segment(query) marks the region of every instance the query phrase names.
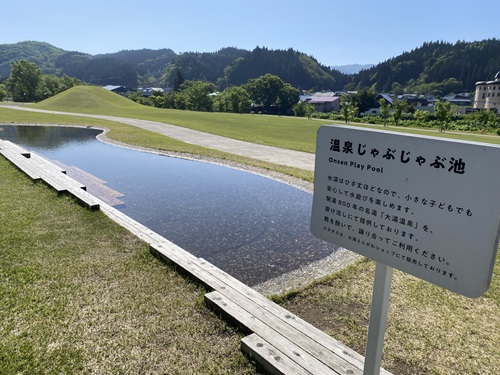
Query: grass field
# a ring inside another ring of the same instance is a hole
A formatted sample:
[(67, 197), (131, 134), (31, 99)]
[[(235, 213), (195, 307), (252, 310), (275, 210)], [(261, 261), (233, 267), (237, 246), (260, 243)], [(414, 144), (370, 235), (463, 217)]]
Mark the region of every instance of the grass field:
[[(384, 349), (382, 366), (397, 375), (475, 375), (493, 375), (500, 374), (500, 262), (497, 258), (492, 284), (484, 296), (474, 299), (463, 297), (401, 272), (394, 269), (391, 298)], [(374, 262), (365, 259), (335, 274), (327, 277), (301, 290), (274, 298), (281, 305), (362, 354), (365, 350), (375, 266)]]
[(61, 197), (42, 184), (32, 182), (2, 157), (0, 161), (0, 344), (0, 374), (255, 374), (254, 366), (239, 351), (240, 335), (207, 309), (203, 301), (204, 289), (182, 277), (172, 268), (163, 264), (151, 256), (145, 244), (100, 213), (82, 208), (69, 198)]
[[(500, 291), (499, 262), (497, 257), (491, 288), (483, 297), (476, 299), (465, 298), (396, 271), (394, 277), (384, 355), (383, 366), (396, 374), (500, 374)], [(316, 130), (323, 122), (312, 120), (251, 115), (233, 115), (163, 110), (139, 106), (115, 95), (110, 102), (106, 91), (102, 97), (93, 98), (57, 97), (35, 105), (36, 108), (142, 118), (185, 126), (239, 139), (313, 152)], [(284, 306), (363, 354), (365, 344), (374, 269), (373, 262), (364, 260), (342, 271), (299, 291), (275, 298)], [(126, 125), (79, 117), (29, 113), (0, 108), (0, 121), (66, 123), (109, 127), (111, 138), (134, 144), (166, 150), (172, 148), (183, 152), (208, 153), (217, 152), (191, 146)], [(19, 260), (23, 249), (29, 249), (39, 242), (42, 247), (51, 247), (51, 234), (38, 240), (28, 237), (21, 224), (9, 225), (7, 231), (20, 233), (16, 241), (2, 242), (2, 247), (10, 245), (17, 253), (4, 252), (0, 256), (3, 273), (4, 265), (14, 261), (14, 267), (32, 266), (25, 258)], [(4, 314), (12, 319), (19, 314), (26, 327), (11, 331), (27, 340), (42, 326), (55, 327), (41, 304), (41, 317), (29, 320), (34, 315), (22, 316), (27, 300), (14, 298), (12, 293), (4, 307), (10, 309)], [(500, 144), (500, 137), (469, 134), (440, 133), (423, 129), (392, 128), (388, 130)], [(24, 208), (24, 202), (13, 201), (0, 212), (2, 222), (14, 218), (31, 223), (44, 218)], [(27, 282), (37, 285), (35, 296), (42, 291), (40, 285), (46, 280), (40, 268)], [(96, 310), (96, 315), (112, 316), (115, 308), (112, 300), (105, 299), (106, 305)], [(42, 357), (31, 353), (32, 342), (19, 342), (18, 346), (33, 360)], [(32, 204), (36, 208), (44, 198), (41, 187), (35, 186)], [(144, 253), (138, 257), (152, 267), (164, 267)], [(11, 195), (32, 185), (24, 178), (22, 183), (16, 183)], [(71, 345), (81, 332), (77, 330), (72, 336), (60, 340), (61, 345)], [(61, 225), (60, 235), (81, 236), (73, 229)], [(193, 345), (203, 344), (204, 335), (193, 331)], [(82, 222), (95, 220), (91, 213), (84, 213), (77, 207)], [(191, 293), (180, 289), (187, 299), (200, 300), (200, 292)], [(134, 350), (134, 341), (130, 338), (121, 350), (125, 352)], [(128, 284), (122, 287), (115, 282), (116, 294), (128, 291)], [(136, 305), (143, 298), (149, 303), (147, 293), (137, 295)], [(61, 320), (65, 329), (75, 323), (65, 318)], [(241, 365), (238, 355), (232, 359), (230, 366)], [(72, 208), (61, 213), (62, 217), (75, 215)], [(39, 300), (35, 299), (28, 309), (36, 311)], [(51, 299), (57, 302), (64, 291), (59, 291)], [(249, 370), (244, 366), (232, 373), (245, 373)], [(12, 167), (5, 167), (2, 173), (13, 174)], [(100, 239), (116, 238), (112, 232)], [(88, 319), (100, 320), (89, 311)], [(158, 299), (166, 291), (159, 286)], [(11, 182), (2, 183), (3, 177), (0, 185), (7, 189)], [(85, 247), (87, 240), (84, 236), (80, 246)], [(98, 357), (103, 363), (108, 363), (109, 359)], [(313, 179), (311, 173), (301, 178)], [(177, 322), (181, 327), (184, 317)], [(174, 282), (185, 283), (184, 278)], [(278, 168), (267, 164), (268, 169)], [(31, 214), (22, 214), (25, 209)], [(232, 155), (221, 155), (228, 159)], [(101, 281), (98, 277), (94, 285)]]
[[(106, 90), (94, 87), (78, 86), (61, 94), (34, 105), (33, 108), (80, 113), (99, 114), (144, 119), (172, 124), (245, 141), (307, 152), (315, 153), (316, 135), (317, 129), (323, 124), (334, 124), (331, 120), (310, 120), (303, 118), (241, 114), (199, 112), (165, 109), (159, 109), (140, 105)], [(500, 137), (496, 135), (468, 134), (449, 132), (441, 133), (436, 129), (425, 129), (394, 127), (388, 127), (384, 128), (379, 125), (357, 124), (352, 125), (420, 135), (428, 135), (462, 140), (500, 144)]]

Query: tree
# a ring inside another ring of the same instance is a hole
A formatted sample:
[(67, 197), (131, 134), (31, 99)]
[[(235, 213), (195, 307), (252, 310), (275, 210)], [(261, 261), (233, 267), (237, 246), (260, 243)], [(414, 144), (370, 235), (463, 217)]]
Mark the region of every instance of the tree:
[(213, 107), (213, 99), (209, 94), (216, 90), (213, 83), (205, 81), (185, 81), (181, 86), (181, 91), (175, 94), (175, 104), (176, 108), (197, 111), (212, 111)]
[(309, 103), (300, 101), (293, 105), (292, 110), (295, 116), (298, 117), (307, 117), (309, 120), (314, 110), (314, 106)]
[(342, 95), (340, 99), (341, 107), (341, 114), (343, 118), (344, 118), (346, 123), (350, 122), (353, 118), (357, 116), (358, 112), (358, 108), (356, 104), (351, 100), (351, 96), (345, 95), (346, 94)]
[(11, 73), (7, 82), (7, 87), (11, 94), (13, 102), (33, 102), (38, 100), (38, 90), (42, 77), (42, 73), (36, 64), (22, 59), (11, 64)]
[(395, 94), (402, 94), (404, 93), (404, 89), (402, 85), (401, 84), (397, 82), (393, 82), (391, 86), (391, 92)]
[(283, 81), (280, 77), (269, 74), (265, 75), (255, 79), (251, 79), (244, 87), (249, 93), (251, 98), (255, 104), (264, 106), (264, 110), (268, 110), (275, 105), (280, 113), (286, 113), (299, 101), (299, 91)]
[(153, 90), (153, 91), (149, 98), (151, 105), (157, 108), (164, 108), (166, 104), (166, 99), (162, 91), (157, 90)]
[(174, 79), (173, 91), (176, 92), (180, 91), (182, 85), (185, 81), (185, 80), (180, 70), (177, 70), (175, 80)]
[(407, 106), (407, 102), (405, 99), (401, 100), (396, 99), (393, 103), (393, 115), (396, 126), (398, 125), (401, 119), (403, 111), (405, 110)]
[(256, 104), (260, 104), (266, 107), (269, 107), (276, 104), (277, 100), (284, 85), (284, 82), (277, 76), (269, 74), (265, 75), (255, 79), (251, 79), (245, 86), (245, 87), (250, 94), (251, 98)]
[(388, 126), (387, 125), (387, 119), (389, 115), (391, 108), (391, 106), (384, 98), (380, 98), (378, 102), (380, 106), (379, 107), (380, 114), (382, 117), (384, 121), (384, 127)]
[(217, 95), (214, 101), (214, 108), (220, 112), (245, 113), (249, 113), (251, 109), (251, 101), (249, 93), (242, 87), (238, 86), (227, 87), (221, 94)]
[(64, 74), (63, 75), (59, 80), (59, 87), (60, 91), (58, 92), (62, 92), (66, 90), (75, 86), (81, 85), (84, 83), (83, 82), (76, 78), (67, 76), (68, 75)]
[(452, 115), (452, 111), (453, 107), (451, 102), (441, 102), (439, 101), (435, 103), (434, 112), (440, 124), (440, 132), (444, 132), (447, 128)]
[(0, 101), (3, 101), (7, 96), (7, 92), (6, 88), (4, 84), (0, 84)]
[(144, 105), (148, 105), (148, 101), (146, 99), (142, 94), (142, 92), (134, 91), (132, 91), (127, 95), (128, 99), (129, 99), (137, 103)]
[(57, 76), (53, 75), (42, 75), (38, 88), (37, 99), (42, 100), (48, 98), (57, 94), (61, 92), (60, 87), (60, 80)]
[(418, 125), (420, 125), (424, 123), (428, 120), (429, 116), (429, 112), (420, 110), (417, 109), (414, 113), (414, 117), (417, 122)]
[(369, 89), (365, 88), (357, 93), (350, 96), (352, 101), (358, 108), (360, 112), (364, 112), (371, 108), (375, 107), (375, 100), (377, 95), (376, 91), (372, 88)]
[(294, 88), (290, 84), (286, 83), (282, 88), (278, 96), (277, 102), (277, 106), (281, 114), (288, 114), (288, 112), (292, 110), (293, 106), (298, 102), (300, 97), (298, 89)]

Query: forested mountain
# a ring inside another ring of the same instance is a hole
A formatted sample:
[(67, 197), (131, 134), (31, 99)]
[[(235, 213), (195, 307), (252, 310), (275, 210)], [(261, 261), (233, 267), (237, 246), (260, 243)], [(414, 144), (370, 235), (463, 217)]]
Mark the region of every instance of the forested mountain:
[(475, 82), (482, 80), (491, 80), (500, 69), (500, 39), (489, 39), (484, 41), (470, 42), (458, 42), (454, 44), (442, 42), (435, 42), (425, 43), (420, 47), (388, 60), (369, 69), (361, 71), (353, 77), (349, 86), (351, 89), (375, 86), (377, 91), (382, 92), (397, 91), (406, 87), (406, 91), (427, 93), (436, 90), (443, 94), (451, 92), (471, 91), (475, 90)]
[(178, 70), (185, 80), (206, 80), (217, 84), (220, 89), (230, 86), (236, 86), (247, 83), (250, 79), (257, 78), (266, 74), (270, 74), (278, 76), (284, 81), (295, 87), (306, 89), (341, 89), (348, 79), (339, 72), (320, 65), (315, 59), (292, 49), (284, 50), (273, 50), (257, 47), (253, 51), (249, 51), (233, 48), (226, 48), (214, 53), (184, 53), (176, 57), (172, 63), (167, 68), (163, 81), (165, 85), (172, 87)]
[(146, 49), (135, 51), (122, 51), (115, 53), (91, 56), (92, 55), (74, 51), (67, 51), (42, 42), (29, 41), (12, 44), (6, 44), (0, 45), (0, 80), (10, 75), (11, 63), (23, 59), (35, 63), (46, 74), (66, 75), (77, 78), (91, 84), (102, 85), (114, 84), (119, 85), (125, 85), (134, 87), (140, 84), (147, 84), (157, 81), (162, 74), (164, 69), (176, 55), (171, 49), (152, 50)]
[(139, 85), (147, 86), (158, 81), (159, 77), (161, 77), (166, 67), (176, 58), (177, 54), (172, 49), (161, 49), (157, 50), (145, 49), (139, 50), (125, 50), (115, 53), (96, 55), (95, 58), (113, 58), (117, 60), (128, 64), (135, 67), (138, 76), (137, 79)]
[(10, 73), (11, 67), (11, 63), (15, 61), (24, 59), (34, 63), (45, 73), (50, 74), (57, 74), (58, 72), (54, 62), (62, 55), (66, 52), (66, 51), (43, 42), (26, 41), (13, 44), (0, 44), (0, 79), (7, 77)]
[(348, 77), (338, 71), (332, 70), (330, 68), (320, 65), (318, 61), (312, 57), (292, 49), (284, 50), (272, 50), (257, 47), (252, 51), (247, 53), (240, 58), (236, 60), (225, 69), (223, 78), (226, 86), (235, 85), (240, 85), (246, 83), (251, 79), (260, 77), (268, 73), (279, 76), (284, 81), (299, 89), (329, 90), (340, 90), (348, 81)]
[(123, 51), (95, 56), (78, 52), (65, 51), (44, 42), (24, 42), (0, 45), (0, 81), (9, 75), (11, 62), (23, 59), (36, 63), (44, 73), (71, 76), (92, 84), (103, 85), (111, 84), (133, 86), (146, 85), (171, 87), (179, 72), (185, 80), (205, 80), (215, 83), (219, 89), (245, 83), (250, 79), (269, 74), (277, 75), (284, 81), (299, 89), (308, 90), (352, 90), (373, 87), (379, 92), (412, 92), (445, 95), (452, 92), (474, 91), (476, 81), (492, 79), (500, 69), (500, 39), (489, 39), (484, 41), (451, 43), (441, 42), (428, 42), (417, 48), (355, 74), (344, 74), (337, 70), (322, 65), (313, 57), (294, 50), (270, 50), (264, 47), (257, 47), (252, 52), (232, 47), (209, 53), (186, 52), (178, 55), (169, 49), (152, 50), (148, 49)]
[(249, 52), (248, 51), (230, 47), (211, 53), (186, 52), (179, 55), (174, 58), (171, 64), (167, 66), (165, 73), (161, 80), (163, 85), (172, 87), (178, 70), (180, 71), (184, 79), (189, 80), (205, 80), (215, 83), (223, 77), (226, 67)]

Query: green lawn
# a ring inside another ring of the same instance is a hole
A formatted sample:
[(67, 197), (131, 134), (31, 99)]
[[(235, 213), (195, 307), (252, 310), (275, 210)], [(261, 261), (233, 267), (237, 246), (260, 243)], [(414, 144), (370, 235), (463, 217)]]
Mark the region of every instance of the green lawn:
[(144, 119), (177, 125), (250, 142), (309, 152), (314, 152), (316, 132), (321, 123), (301, 118), (240, 114), (196, 112), (166, 109), (160, 109), (140, 105), (120, 96), (100, 88), (84, 86), (79, 86), (32, 106), (33, 108), (80, 113), (97, 114)]
[(145, 244), (98, 211), (91, 211), (81, 207), (68, 197), (61, 197), (41, 183), (33, 183), (0, 156), (0, 332), (0, 371), (2, 375), (17, 374), (255, 374), (254, 366), (239, 352), (240, 335), (207, 309), (203, 301), (204, 289), (179, 275), (174, 269), (161, 263), (150, 254)]
[[(394, 269), (391, 297), (387, 327), (385, 338), (382, 366), (396, 375), (467, 375), (500, 375), (500, 260), (497, 256), (492, 283), (485, 295), (476, 299), (466, 298)], [(364, 354), (366, 342), (375, 266), (373, 261), (363, 260), (335, 274), (326, 277), (301, 290), (275, 298), (281, 305), (360, 353)]]
[[(34, 108), (78, 113), (97, 114), (144, 119), (172, 124), (245, 141), (313, 153), (315, 150), (317, 129), (323, 124), (332, 124), (336, 122), (327, 120), (309, 120), (305, 118), (284, 117), (250, 114), (238, 114), (199, 112), (165, 109), (159, 109), (140, 105), (120, 96), (100, 88), (85, 86), (77, 86), (70, 90), (32, 106)], [(442, 133), (435, 129), (422, 129), (398, 127), (383, 127), (379, 125), (358, 124), (353, 123), (349, 125), (374, 128), (383, 130), (463, 140), (500, 144), (500, 137), (495, 135), (463, 134), (450, 132)]]

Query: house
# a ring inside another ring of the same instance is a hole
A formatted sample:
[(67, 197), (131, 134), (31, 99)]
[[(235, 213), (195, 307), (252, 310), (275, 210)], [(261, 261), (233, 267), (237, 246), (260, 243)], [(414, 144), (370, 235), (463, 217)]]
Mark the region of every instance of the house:
[(466, 93), (461, 93), (463, 94), (456, 94), (443, 97), (443, 101), (447, 101), (459, 107), (465, 107), (472, 106), (473, 102), (472, 98), (471, 98), (470, 94)]
[(103, 86), (103, 88), (112, 92), (116, 93), (120, 95), (125, 96), (130, 92), (130, 88), (128, 88), (124, 86), (110, 85), (106, 85), (108, 86)]
[(430, 105), (429, 100), (416, 94), (406, 94), (398, 97), (399, 100), (406, 100), (407, 105), (415, 108), (416, 107), (426, 107)]
[(493, 110), (500, 114), (500, 70), (495, 76), (494, 81), (482, 81), (476, 82), (476, 88), (474, 100), (474, 109), (482, 109)]
[(390, 94), (382, 93), (378, 93), (375, 99), (374, 106), (374, 107), (368, 109), (367, 111), (360, 113), (361, 116), (370, 115), (379, 115), (380, 113), (380, 104), (378, 100), (383, 99), (392, 107), (394, 99), (393, 98)]
[(340, 96), (314, 96), (308, 103), (314, 106), (316, 112), (340, 112)]

